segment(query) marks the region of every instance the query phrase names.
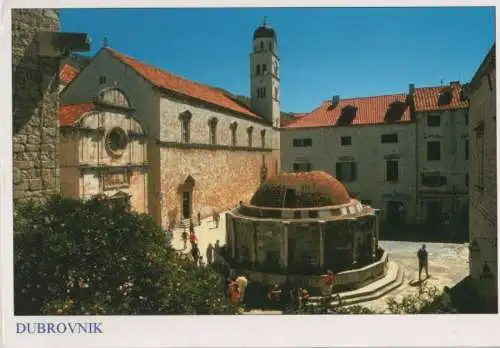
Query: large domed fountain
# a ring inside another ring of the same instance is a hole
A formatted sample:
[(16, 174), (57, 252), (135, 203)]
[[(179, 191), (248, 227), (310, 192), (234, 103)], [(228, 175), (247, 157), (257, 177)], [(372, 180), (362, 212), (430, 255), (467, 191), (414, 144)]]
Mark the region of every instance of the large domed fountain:
[(297, 173), (281, 173), (265, 181), (255, 193), (249, 204), (242, 203), (236, 208), (226, 214), (226, 260), (232, 267), (245, 271), (251, 281), (268, 284), (273, 283), (283, 284), (287, 278), (294, 284), (305, 286), (313, 292), (319, 291), (322, 285), (322, 276), (328, 269), (336, 272), (335, 291), (344, 291), (358, 288), (385, 276), (387, 269), (387, 255), (378, 246), (378, 221), (377, 210), (350, 197), (347, 190), (341, 182), (324, 172), (314, 171)]

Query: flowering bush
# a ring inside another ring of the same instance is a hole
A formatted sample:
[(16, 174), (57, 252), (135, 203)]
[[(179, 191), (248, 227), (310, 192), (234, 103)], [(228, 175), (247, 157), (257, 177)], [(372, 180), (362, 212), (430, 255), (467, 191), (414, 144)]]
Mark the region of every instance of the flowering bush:
[(213, 314), (228, 311), (224, 298), (222, 281), (217, 273), (207, 267), (196, 267), (168, 246), (165, 233), (151, 217), (130, 211), (128, 204), (101, 196), (85, 201), (55, 196), (42, 205), (25, 204), (16, 207), (14, 222), (14, 250), (15, 308), (16, 315), (64, 314), (80, 315), (85, 314)]

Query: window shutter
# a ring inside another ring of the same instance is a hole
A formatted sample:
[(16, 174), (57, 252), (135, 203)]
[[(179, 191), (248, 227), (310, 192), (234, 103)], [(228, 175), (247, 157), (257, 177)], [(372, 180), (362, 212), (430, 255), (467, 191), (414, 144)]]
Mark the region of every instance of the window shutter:
[(338, 162), (336, 164), (336, 175), (337, 179), (341, 181), (343, 180), (342, 173), (342, 163)]

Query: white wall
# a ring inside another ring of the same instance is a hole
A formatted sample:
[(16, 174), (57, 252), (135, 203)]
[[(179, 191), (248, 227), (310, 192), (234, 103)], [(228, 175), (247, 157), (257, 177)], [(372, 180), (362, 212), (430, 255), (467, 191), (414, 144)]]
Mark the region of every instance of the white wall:
[[(308, 160), (312, 165), (312, 170), (322, 170), (336, 177), (336, 163), (342, 160), (342, 157), (352, 157), (357, 164), (357, 180), (353, 182), (345, 182), (346, 187), (353, 192), (362, 200), (370, 200), (372, 205), (376, 208), (386, 209), (386, 202), (393, 199), (403, 201), (407, 210), (407, 216), (410, 220), (414, 216), (416, 195), (415, 189), (416, 176), (415, 155), (415, 123), (407, 124), (377, 125), (348, 126), (344, 127), (325, 127), (294, 129), (289, 128), (282, 131), (281, 140), (282, 170), (287, 171), (292, 171), (294, 162), (298, 160)], [(399, 166), (399, 180), (395, 183), (386, 182), (386, 157), (390, 155), (398, 156)], [(381, 144), (381, 134), (398, 133), (398, 143), (392, 144)], [(312, 138), (312, 147), (293, 147), (293, 138)], [(351, 146), (340, 146), (340, 136), (351, 136)]]

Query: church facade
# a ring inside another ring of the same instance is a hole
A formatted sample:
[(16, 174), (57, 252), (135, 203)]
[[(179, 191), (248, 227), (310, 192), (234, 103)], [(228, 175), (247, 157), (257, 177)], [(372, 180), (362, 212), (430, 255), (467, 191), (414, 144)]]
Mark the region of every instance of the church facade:
[[(181, 222), (199, 214), (203, 217), (210, 215), (213, 210), (219, 211), (234, 207), (241, 200), (250, 199), (253, 193), (264, 179), (280, 171), (279, 138), (280, 115), (279, 96), (279, 79), (276, 32), (265, 24), (255, 31), (252, 44), (250, 80), (251, 92), (251, 106), (246, 105), (219, 89), (194, 82), (140, 61), (108, 47), (103, 47), (86, 67), (67, 83), (61, 93), (61, 116), (65, 108), (88, 111), (83, 105), (97, 105), (100, 111), (93, 122), (106, 122), (110, 118), (127, 122), (129, 127), (124, 132), (131, 130), (141, 147), (134, 147), (133, 153), (144, 150), (144, 157), (136, 157), (119, 164), (130, 172), (132, 167), (144, 167), (143, 190), (135, 188), (124, 193), (139, 197), (144, 195), (144, 209), (165, 227), (169, 224)], [(101, 92), (109, 89), (119, 91), (127, 104), (120, 106), (102, 102)], [(78, 119), (82, 116), (77, 113), (71, 117)]]

